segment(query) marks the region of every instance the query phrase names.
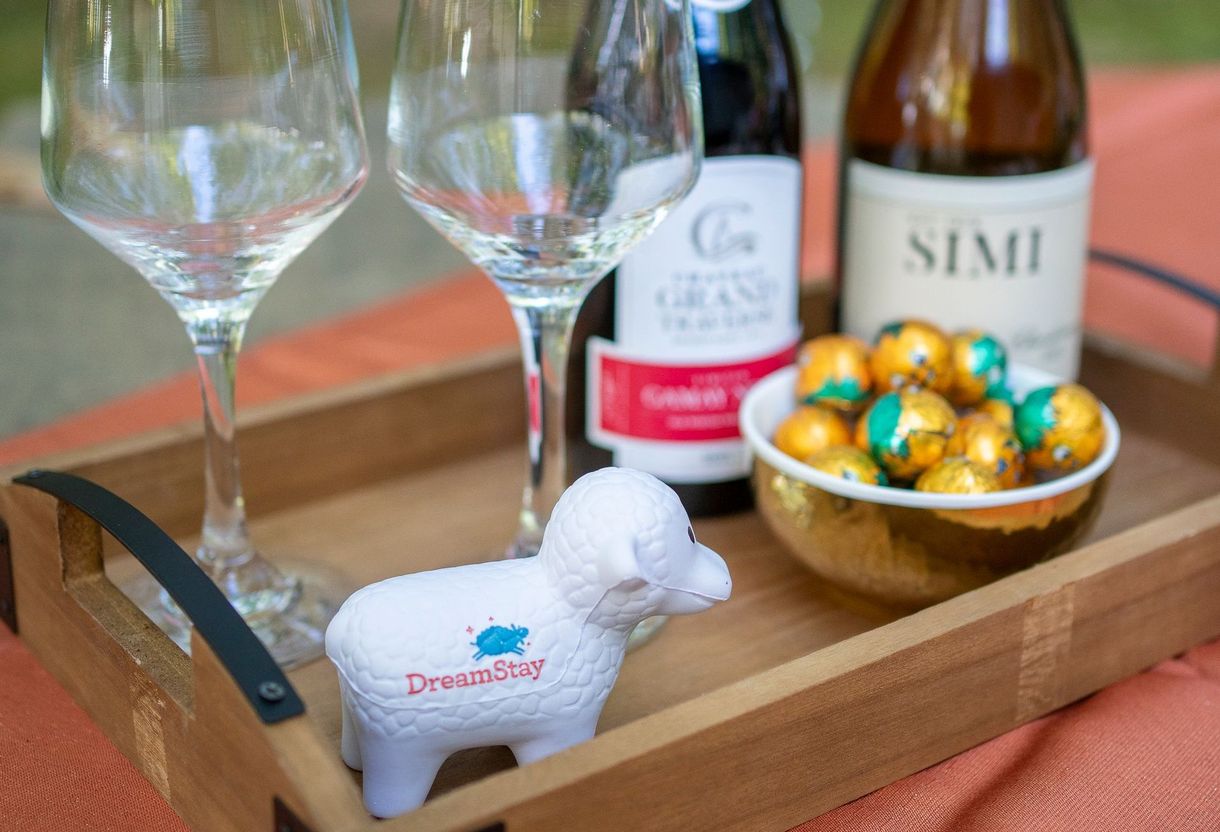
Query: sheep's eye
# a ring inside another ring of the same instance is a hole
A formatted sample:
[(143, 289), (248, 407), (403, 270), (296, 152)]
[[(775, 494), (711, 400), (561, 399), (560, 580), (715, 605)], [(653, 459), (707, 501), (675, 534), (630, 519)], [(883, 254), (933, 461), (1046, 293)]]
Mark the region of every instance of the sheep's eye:
[(693, 527), (688, 526), (688, 536), (692, 543), (695, 543), (696, 541), (695, 535), (693, 531)]

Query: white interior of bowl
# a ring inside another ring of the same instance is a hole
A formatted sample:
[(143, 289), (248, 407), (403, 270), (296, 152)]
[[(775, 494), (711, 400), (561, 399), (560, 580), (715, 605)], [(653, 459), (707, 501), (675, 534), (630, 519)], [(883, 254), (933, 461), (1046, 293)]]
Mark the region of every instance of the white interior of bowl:
[[(939, 494), (865, 484), (844, 480), (808, 466), (782, 452), (770, 442), (781, 421), (796, 409), (795, 394), (796, 366), (788, 366), (769, 375), (754, 386), (743, 401), (740, 414), (742, 432), (755, 455), (788, 476), (841, 496), (877, 503), (914, 508), (950, 509), (995, 508), (1049, 498), (1068, 492), (1097, 478), (1111, 466), (1117, 454), (1120, 442), (1119, 426), (1111, 411), (1103, 403), (1102, 414), (1106, 432), (1105, 442), (1098, 458), (1082, 469), (1059, 479), (1033, 486), (985, 494)], [(1054, 376), (1027, 366), (1016, 365), (1009, 368), (1009, 383), (1019, 399), (1033, 390), (1056, 383)]]

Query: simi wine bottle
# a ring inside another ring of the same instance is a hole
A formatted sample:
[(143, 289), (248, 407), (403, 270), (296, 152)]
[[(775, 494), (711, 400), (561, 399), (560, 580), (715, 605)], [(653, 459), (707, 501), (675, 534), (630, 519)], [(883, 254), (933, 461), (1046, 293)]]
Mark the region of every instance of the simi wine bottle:
[(706, 157), (701, 178), (685, 201), (585, 300), (575, 332), (568, 427), (573, 476), (610, 464), (646, 470), (673, 486), (692, 515), (722, 514), (750, 506), (749, 456), (737, 427), (737, 409), (746, 390), (764, 375), (792, 361), (798, 337), (798, 278), (803, 178), (799, 159), (801, 138), (797, 69), (777, 0), (691, 0), (702, 90)]
[(1083, 288), (1093, 167), (1087, 148), (1085, 92), (1080, 59), (1063, 0), (881, 0), (858, 56), (848, 97), (844, 127), (839, 214), (838, 274), (842, 328), (869, 339), (889, 320), (922, 317), (949, 329), (981, 326), (1008, 344), (1014, 359), (1074, 379), (1079, 363)]

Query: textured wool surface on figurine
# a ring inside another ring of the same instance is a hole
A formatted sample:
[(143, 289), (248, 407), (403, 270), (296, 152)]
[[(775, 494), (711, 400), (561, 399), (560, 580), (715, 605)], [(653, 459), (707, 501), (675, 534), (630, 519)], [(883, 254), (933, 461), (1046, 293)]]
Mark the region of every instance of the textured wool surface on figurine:
[(673, 491), (650, 475), (627, 469), (604, 469), (582, 477), (567, 490), (554, 509), (538, 558), (477, 564), (392, 578), (362, 589), (349, 598), (326, 631), (326, 650), (339, 672), (343, 718), (342, 753), (347, 765), (364, 771), (364, 800), (371, 814), (389, 818), (422, 804), (442, 762), (456, 750), (506, 744), (523, 765), (592, 737), (603, 706), (618, 675), (631, 628), (650, 615), (695, 613), (728, 598), (732, 581), (722, 558), (696, 541), (687, 514)]

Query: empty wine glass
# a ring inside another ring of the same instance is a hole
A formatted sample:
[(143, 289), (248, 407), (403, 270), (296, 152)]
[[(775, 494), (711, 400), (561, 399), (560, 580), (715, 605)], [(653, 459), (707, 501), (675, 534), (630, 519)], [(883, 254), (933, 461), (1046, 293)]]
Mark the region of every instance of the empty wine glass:
[(702, 157), (701, 115), (688, 0), (405, 0), (389, 116), (389, 167), (405, 199), (490, 276), (507, 298), (520, 331), (529, 405), (529, 464), (518, 533), (508, 552), (515, 557), (537, 554), (546, 520), (568, 481), (564, 434), (564, 385), (572, 327), (578, 308), (588, 291), (685, 196), (698, 175)]
[[(346, 5), (336, 8), (330, 0), (88, 0), (50, 0), (44, 57), (42, 155), (45, 188), (53, 203), (72, 221), (137, 270), (177, 311), (195, 347), (203, 393), (206, 441), (206, 506), (197, 558), (282, 664), (294, 664), (317, 655), (335, 602), (326, 589), (281, 573), (254, 550), (247, 532), (234, 433), (234, 376), (237, 356), (250, 314), (284, 268), (345, 209), (367, 178), (367, 155), (358, 103), (350, 75), (352, 56), (345, 43)], [(164, 595), (149, 611), (179, 644), (189, 647), (189, 625)]]

